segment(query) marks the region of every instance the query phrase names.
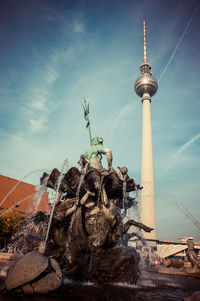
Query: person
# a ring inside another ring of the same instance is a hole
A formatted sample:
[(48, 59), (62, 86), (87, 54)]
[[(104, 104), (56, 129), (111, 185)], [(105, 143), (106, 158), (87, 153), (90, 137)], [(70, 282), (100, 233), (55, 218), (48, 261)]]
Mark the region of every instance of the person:
[(149, 255), (148, 253), (145, 259), (145, 262), (146, 266), (150, 266), (150, 260)]
[(194, 242), (189, 240), (188, 239), (187, 245), (188, 243), (188, 249), (186, 253), (186, 258), (187, 258), (189, 262), (191, 262), (192, 267), (187, 269), (188, 272), (191, 272), (196, 273), (200, 271), (200, 263), (198, 257), (195, 252), (194, 249)]
[(87, 149), (84, 155), (90, 163), (89, 168), (93, 167), (94, 168), (99, 169), (103, 168), (102, 163), (101, 165), (102, 154), (105, 155), (106, 155), (108, 166), (108, 170), (112, 170), (112, 153), (110, 149), (106, 147), (103, 146), (103, 138), (101, 137), (94, 137), (91, 141), (91, 145), (89, 149)]
[(8, 252), (8, 248), (6, 246), (0, 250), (2, 251), (0, 252), (4, 252), (4, 253)]
[(170, 265), (170, 260), (169, 259), (165, 259), (164, 262), (165, 266), (168, 268)]

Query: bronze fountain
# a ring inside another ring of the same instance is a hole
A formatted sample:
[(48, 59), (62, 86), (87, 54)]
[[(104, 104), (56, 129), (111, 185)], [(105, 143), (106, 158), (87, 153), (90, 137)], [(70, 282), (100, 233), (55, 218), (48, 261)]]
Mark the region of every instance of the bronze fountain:
[[(47, 187), (56, 190), (56, 197), (50, 216), (38, 211), (32, 218), (28, 219), (13, 239), (12, 243), (16, 243), (20, 251), (11, 258), (11, 263), (6, 278), (6, 289), (12, 293), (20, 294), (48, 293), (58, 289), (62, 284), (64, 278), (82, 281), (89, 281), (94, 283), (117, 282), (124, 282), (135, 284), (140, 274), (138, 266), (140, 256), (133, 247), (128, 247), (126, 242), (130, 236), (134, 236), (135, 233), (128, 233), (129, 228), (133, 226), (148, 232), (153, 230), (145, 225), (134, 220), (123, 221), (127, 209), (135, 205), (135, 199), (129, 196), (130, 192), (143, 189), (128, 176), (128, 168), (119, 166), (117, 171), (112, 168), (112, 151), (103, 146), (103, 139), (99, 137), (91, 138), (89, 115), (89, 106), (85, 103), (83, 107), (89, 130), (91, 144), (90, 148), (81, 156), (79, 162), (80, 168), (72, 167), (65, 174), (54, 168), (50, 174), (44, 173), (40, 180), (41, 184), (45, 182)], [(107, 170), (101, 166), (101, 159), (102, 155), (106, 155), (108, 166)], [(23, 235), (25, 228), (29, 232)]]

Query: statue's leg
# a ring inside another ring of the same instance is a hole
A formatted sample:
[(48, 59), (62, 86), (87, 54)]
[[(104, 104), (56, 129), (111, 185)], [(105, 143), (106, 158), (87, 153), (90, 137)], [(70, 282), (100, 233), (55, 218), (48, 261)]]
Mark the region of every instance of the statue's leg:
[(105, 184), (103, 184), (101, 194), (102, 192), (102, 202), (104, 205), (108, 205), (109, 203), (108, 197), (105, 189)]
[(123, 229), (123, 234), (124, 234), (128, 231), (131, 226), (134, 226), (145, 231), (146, 232), (150, 232), (154, 229), (152, 228), (151, 228), (139, 222), (137, 222), (133, 220), (130, 220), (124, 224)]
[(103, 211), (106, 217), (109, 218), (113, 218), (115, 215), (115, 211), (116, 207), (114, 201), (112, 200), (110, 200), (110, 206), (107, 208), (103, 203)]
[(87, 191), (80, 201), (81, 206), (82, 205), (88, 200), (89, 196), (94, 196), (95, 194), (95, 193), (88, 191)]
[(65, 215), (68, 216), (74, 212), (76, 208), (76, 202), (73, 206), (65, 211)]

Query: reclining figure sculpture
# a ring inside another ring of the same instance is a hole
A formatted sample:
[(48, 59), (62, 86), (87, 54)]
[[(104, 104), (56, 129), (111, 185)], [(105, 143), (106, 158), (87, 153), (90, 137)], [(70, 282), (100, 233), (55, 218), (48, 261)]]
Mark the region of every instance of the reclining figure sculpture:
[(194, 242), (188, 240), (187, 245), (188, 243), (188, 249), (186, 253), (186, 259), (190, 262), (191, 266), (192, 267), (189, 267), (185, 270), (189, 273), (199, 273), (200, 271), (200, 263), (199, 259), (194, 250)]

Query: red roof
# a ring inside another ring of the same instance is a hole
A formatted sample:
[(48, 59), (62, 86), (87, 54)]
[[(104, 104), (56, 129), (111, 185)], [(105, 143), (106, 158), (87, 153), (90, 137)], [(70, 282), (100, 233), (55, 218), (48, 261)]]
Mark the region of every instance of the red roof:
[[(37, 200), (34, 199), (34, 195), (35, 195), (37, 191), (35, 190), (36, 186), (11, 178), (1, 175), (0, 176), (0, 208), (9, 208), (15, 204), (17, 204), (20, 206), (12, 209), (22, 212), (27, 213), (34, 213), (36, 210), (36, 206), (38, 211), (43, 211), (49, 213), (50, 209), (49, 205), (48, 194), (47, 192), (44, 192), (39, 204), (38, 207), (37, 206)], [(13, 188), (16, 186), (15, 190)], [(9, 191), (11, 193), (8, 195)]]

